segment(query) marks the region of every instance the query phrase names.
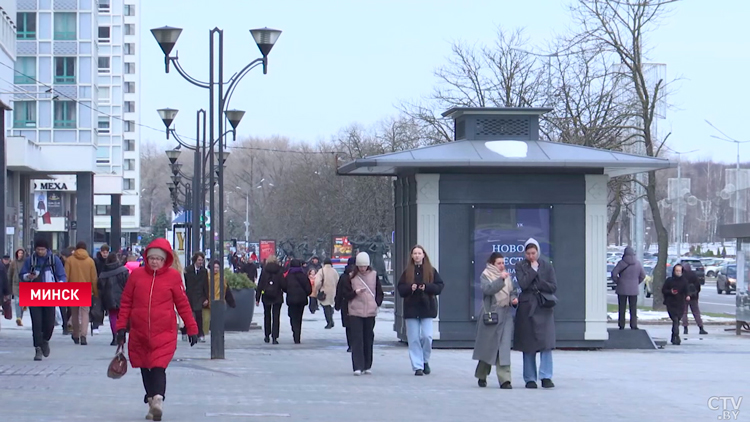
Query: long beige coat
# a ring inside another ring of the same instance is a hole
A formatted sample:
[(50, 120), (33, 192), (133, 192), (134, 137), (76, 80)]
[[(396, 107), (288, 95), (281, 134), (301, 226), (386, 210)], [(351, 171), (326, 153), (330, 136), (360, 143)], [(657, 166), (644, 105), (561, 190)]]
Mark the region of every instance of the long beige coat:
[(315, 279), (315, 284), (313, 290), (313, 295), (317, 295), (317, 292), (322, 288), (326, 295), (326, 299), (319, 302), (321, 306), (333, 306), (339, 275), (337, 271), (330, 265), (325, 265), (321, 270), (317, 272)]

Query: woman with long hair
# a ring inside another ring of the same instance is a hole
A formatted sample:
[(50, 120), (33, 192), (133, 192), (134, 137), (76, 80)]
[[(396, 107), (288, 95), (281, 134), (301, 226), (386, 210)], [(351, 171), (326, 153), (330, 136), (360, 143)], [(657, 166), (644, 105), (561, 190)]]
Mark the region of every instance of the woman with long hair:
[(496, 366), (496, 375), (502, 389), (511, 389), (511, 344), (513, 329), (513, 314), (512, 307), (518, 305), (517, 291), (513, 285), (512, 279), (505, 266), (505, 259), (501, 253), (493, 251), (488, 260), (486, 266), (480, 277), (480, 287), (483, 294), (483, 303), (481, 314), (478, 319), (477, 332), (473, 355), (473, 359), (478, 361), (475, 373), (479, 387), (487, 387), (487, 376), (491, 373), (492, 366)]
[(302, 319), (305, 307), (308, 303), (308, 298), (312, 291), (312, 286), (308, 277), (305, 273), (302, 267), (302, 261), (298, 259), (293, 259), (290, 264), (290, 269), (284, 279), (283, 290), (286, 294), (286, 301), (288, 308), (288, 313), (293, 334), (293, 339), (295, 344), (301, 344), (301, 331)]
[(429, 363), (431, 354), (433, 330), (433, 321), (438, 313), (438, 303), (436, 298), (442, 291), (444, 284), (437, 270), (432, 266), (428, 256), (422, 246), (416, 244), (411, 250), (407, 266), (399, 279), (398, 288), (399, 295), (403, 298), (403, 314), (406, 325), (409, 354), (412, 368), (416, 376), (428, 375), (432, 372)]
[(198, 330), (187, 298), (183, 289), (180, 274), (172, 267), (173, 259), (172, 248), (165, 238), (157, 238), (146, 247), (147, 266), (136, 269), (130, 276), (123, 293), (116, 327), (118, 344), (123, 345), (126, 340), (126, 333), (129, 327), (128, 357), (133, 368), (140, 368), (146, 394), (143, 401), (149, 405), (149, 411), (145, 419), (160, 421), (162, 417), (166, 386), (166, 369), (171, 361), (176, 349), (177, 337), (177, 329), (174, 318), (174, 310), (176, 306), (187, 327), (191, 346), (198, 342)]
[(351, 353), (353, 372), (355, 376), (372, 374), (374, 335), (375, 318), (384, 296), (381, 284), (375, 271), (371, 268), (369, 255), (363, 251), (356, 255), (355, 267), (349, 280), (345, 282), (342, 293), (344, 298), (348, 301), (348, 308), (349, 320), (346, 325), (350, 330)]
[(272, 337), (273, 344), (278, 344), (278, 340), (280, 328), (280, 313), (284, 298), (282, 288), (284, 280), (283, 271), (276, 256), (273, 255), (267, 258), (262, 270), (256, 290), (256, 305), (260, 305), (261, 300), (263, 302), (264, 316), (264, 329), (265, 335), (264, 339), (265, 343), (269, 343)]

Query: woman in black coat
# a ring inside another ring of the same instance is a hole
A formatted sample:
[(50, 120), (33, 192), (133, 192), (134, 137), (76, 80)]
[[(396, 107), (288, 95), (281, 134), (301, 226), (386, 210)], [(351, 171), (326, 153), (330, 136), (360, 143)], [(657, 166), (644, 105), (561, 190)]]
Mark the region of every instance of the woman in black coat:
[(334, 305), (335, 310), (340, 310), (342, 325), (345, 329), (347, 344), (347, 352), (351, 352), (350, 334), (350, 330), (347, 323), (348, 317), (348, 302), (344, 295), (344, 290), (343, 288), (345, 284), (351, 284), (351, 280), (350, 278), (355, 268), (356, 257), (350, 257), (347, 262), (347, 264), (342, 274), (339, 278), (335, 294)]
[[(185, 268), (184, 272), (185, 284), (185, 290), (195, 319), (198, 326), (200, 342), (205, 342), (205, 334), (203, 328), (203, 309), (209, 307), (209, 274), (204, 265), (205, 261), (205, 255), (201, 252), (196, 252), (192, 258), (193, 264)], [(188, 341), (186, 329), (183, 327), (182, 337), (184, 341)]]
[(262, 270), (256, 291), (256, 305), (259, 306), (261, 301), (263, 302), (264, 314), (264, 319), (265, 343), (269, 343), (271, 337), (273, 340), (273, 344), (278, 344), (278, 340), (280, 328), (280, 312), (283, 302), (283, 297), (282, 286), (284, 282), (284, 277), (282, 268), (278, 263), (276, 256), (270, 256), (266, 261), (265, 265)]
[(110, 345), (117, 345), (116, 338), (116, 326), (122, 295), (129, 276), (129, 270), (120, 262), (115, 254), (110, 254), (106, 259), (98, 278), (97, 286), (101, 300), (103, 308), (108, 311), (110, 325), (113, 337), (112, 341)]
[(681, 342), (679, 334), (679, 324), (685, 309), (686, 302), (690, 300), (688, 293), (688, 281), (686, 277), (683, 273), (683, 266), (677, 263), (673, 268), (672, 276), (667, 279), (664, 284), (662, 290), (664, 297), (664, 304), (666, 305), (669, 316), (672, 321), (672, 334), (671, 343), (678, 346)]
[(286, 301), (288, 308), (288, 312), (295, 345), (301, 343), (301, 331), (302, 319), (305, 307), (308, 303), (308, 298), (312, 291), (312, 286), (307, 275), (302, 267), (302, 261), (298, 259), (293, 259), (290, 264), (290, 268), (285, 278), (281, 289), (286, 293)]

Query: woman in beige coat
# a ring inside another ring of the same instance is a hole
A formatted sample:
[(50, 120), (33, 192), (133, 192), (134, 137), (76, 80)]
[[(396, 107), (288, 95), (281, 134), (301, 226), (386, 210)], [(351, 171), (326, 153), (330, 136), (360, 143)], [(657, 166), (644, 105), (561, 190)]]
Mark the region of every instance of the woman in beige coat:
[[(327, 325), (325, 328), (330, 329), (334, 327), (333, 314), (334, 312), (333, 307), (339, 275), (337, 271), (332, 267), (332, 263), (330, 259), (326, 258), (322, 269), (316, 274), (315, 283), (313, 290), (313, 294), (318, 298), (318, 302), (323, 308)], [(320, 292), (324, 293), (324, 297), (322, 300)]]

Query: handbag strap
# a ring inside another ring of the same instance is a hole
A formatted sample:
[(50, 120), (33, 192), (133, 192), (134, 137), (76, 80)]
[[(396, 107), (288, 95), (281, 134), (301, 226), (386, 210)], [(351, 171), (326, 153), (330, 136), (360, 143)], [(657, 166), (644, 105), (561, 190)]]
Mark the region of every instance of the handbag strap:
[(377, 297), (375, 295), (363, 279), (358, 275), (357, 277), (359, 280), (365, 287), (368, 291), (373, 297), (373, 298)]

